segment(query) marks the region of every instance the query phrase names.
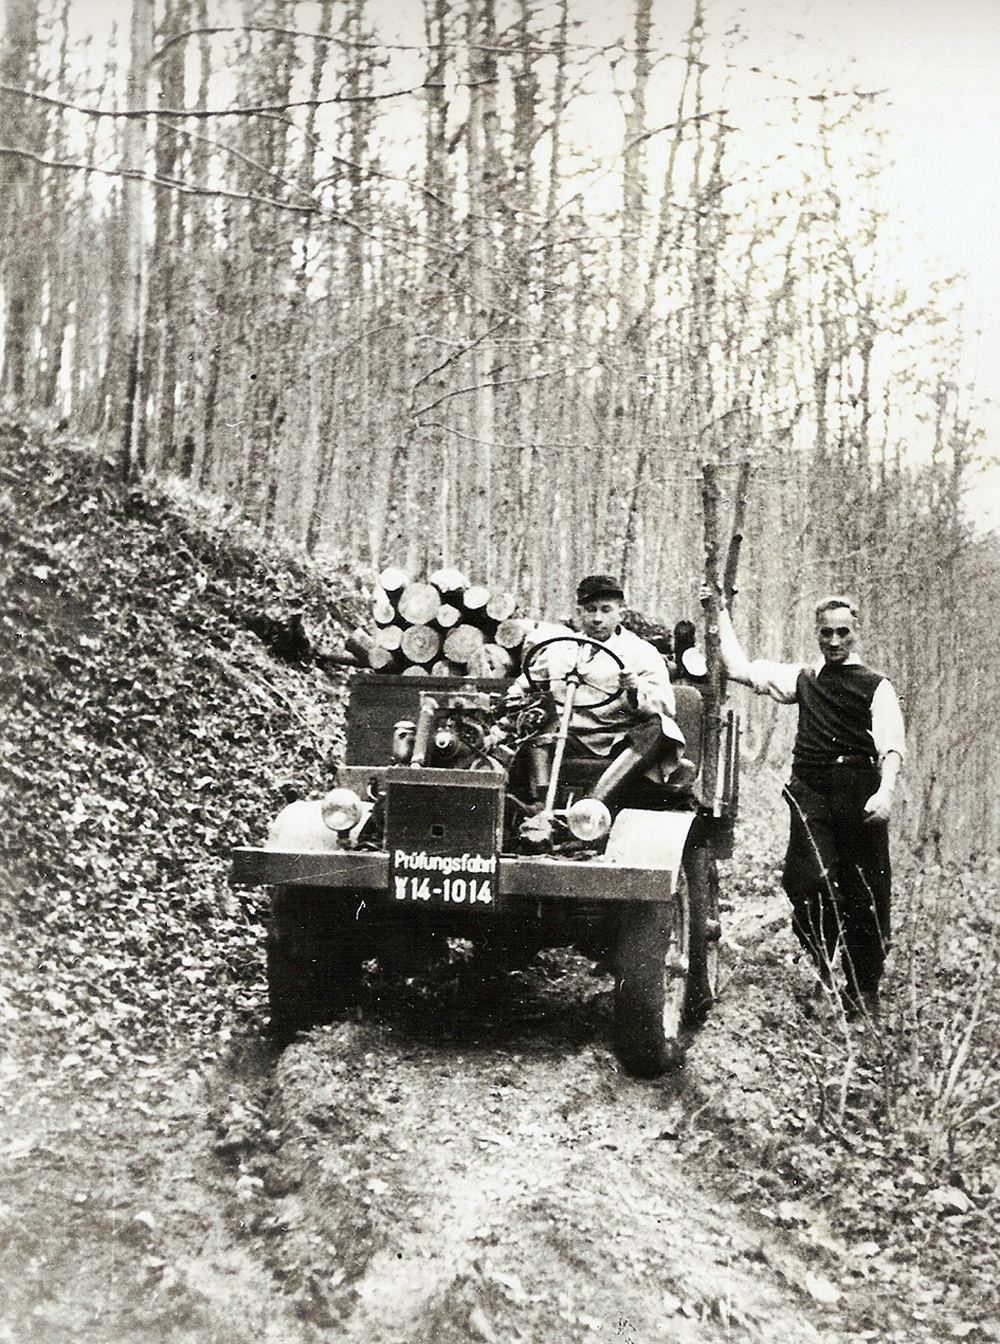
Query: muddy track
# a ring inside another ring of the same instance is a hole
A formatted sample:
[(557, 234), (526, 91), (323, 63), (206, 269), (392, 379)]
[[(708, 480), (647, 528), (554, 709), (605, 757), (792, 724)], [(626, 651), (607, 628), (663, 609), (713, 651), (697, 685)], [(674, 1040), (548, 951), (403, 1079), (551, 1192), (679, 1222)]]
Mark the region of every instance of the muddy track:
[[(282, 1292), (292, 1297), (313, 1328), (344, 1339), (400, 1341), (483, 1339), (569, 1341), (595, 1337), (814, 1339), (782, 1287), (760, 1271), (765, 1255), (758, 1235), (735, 1232), (724, 1211), (705, 1206), (685, 1169), (679, 1140), (685, 1122), (675, 1082), (659, 1088), (636, 1084), (620, 1075), (603, 1044), (571, 1042), (560, 1029), (561, 1005), (542, 1022), (535, 1000), (532, 1026), (516, 1050), (475, 1039), (468, 1017), (458, 1040), (448, 1040), (439, 1019), (408, 1033), (397, 1023), (339, 1025), (286, 1049), (269, 1078), (229, 1073), (231, 1093), (217, 1128), (242, 1198), (239, 1219)], [(602, 994), (596, 992), (588, 1014), (599, 1023)], [(482, 1023), (491, 1035), (496, 1019)]]
[[(522, 973), (496, 973), (459, 958), (417, 979), (371, 982), (357, 1019), (316, 1030), (280, 1050), (268, 1043), (257, 1022), (217, 1053), (196, 1046), (72, 1090), (44, 1083), (10, 1097), (4, 1133), (8, 1180), (0, 1220), (10, 1266), (0, 1324), (2, 1344), (232, 1344), (264, 1340), (293, 1344), (338, 1340), (383, 1344), (607, 1341), (851, 1341), (866, 1337), (905, 1341), (935, 1338), (849, 1264), (836, 1262), (727, 1194), (726, 1108), (750, 1107), (767, 1092), (767, 1061), (740, 1040), (757, 988), (731, 967), (729, 992), (691, 1045), (684, 1070), (653, 1084), (622, 1076), (610, 1051), (611, 981), (590, 976), (584, 963), (553, 952)], [(742, 923), (745, 945), (774, 936), (775, 914), (764, 909)]]
[(657, 1084), (637, 1083), (621, 1074), (607, 1045), (611, 981), (595, 981), (569, 959), (552, 957), (525, 975), (490, 976), (465, 967), (437, 978), (375, 989), (359, 1021), (322, 1028), (286, 1048), (268, 1070), (258, 1050), (236, 1051), (214, 1078), (216, 1147), (232, 1178), (240, 1230), (283, 1300), (295, 1305), (303, 1337), (407, 1344), (437, 1341), (721, 1340), (857, 1339), (858, 1314), (822, 1305), (827, 1285), (820, 1263), (725, 1199), (698, 1166), (700, 1114), (705, 1106), (693, 1042), (689, 1068)]

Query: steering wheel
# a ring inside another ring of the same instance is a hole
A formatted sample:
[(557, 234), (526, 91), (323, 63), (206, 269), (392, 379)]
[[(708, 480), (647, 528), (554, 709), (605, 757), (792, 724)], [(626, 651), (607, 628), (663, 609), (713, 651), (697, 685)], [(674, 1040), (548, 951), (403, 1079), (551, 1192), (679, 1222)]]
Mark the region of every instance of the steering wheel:
[[(521, 671), (531, 687), (536, 691), (548, 690), (548, 684), (535, 679), (532, 674), (532, 667), (541, 651), (556, 643), (571, 642), (578, 646), (581, 652), (586, 646), (605, 654), (616, 664), (622, 673), (626, 670), (622, 659), (605, 644), (581, 635), (558, 635), (542, 641), (533, 647), (523, 661)], [(567, 670), (565, 675), (555, 679), (569, 682), (571, 677), (575, 686), (586, 686), (590, 689), (599, 692), (604, 691), (605, 687), (590, 682), (579, 666), (579, 659), (576, 664)], [(586, 709), (593, 709), (606, 705), (621, 694), (621, 689), (617, 687), (601, 699), (587, 702)]]

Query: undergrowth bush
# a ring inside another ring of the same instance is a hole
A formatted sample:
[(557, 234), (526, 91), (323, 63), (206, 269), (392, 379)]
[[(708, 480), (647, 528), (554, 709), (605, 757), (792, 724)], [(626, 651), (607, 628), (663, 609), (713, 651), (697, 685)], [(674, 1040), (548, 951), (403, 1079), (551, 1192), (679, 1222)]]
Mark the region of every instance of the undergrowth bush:
[[(816, 995), (814, 975), (790, 928), (791, 907), (779, 888), (787, 822), (780, 796), (781, 774), (751, 765), (744, 772), (736, 852), (722, 879), (734, 936), (728, 949), (721, 1015), (731, 1020), (716, 1037), (711, 1019), (692, 1053), (700, 1084), (689, 1125), (701, 1161), (715, 1149), (728, 1193), (839, 1263), (853, 1265), (852, 1273), (888, 1279), (921, 1302), (935, 1302), (965, 1338), (972, 1330), (1000, 1339), (997, 1251), (1000, 1200), (1000, 992), (998, 981), (1000, 861), (985, 858), (975, 866), (924, 865), (896, 839), (892, 942), (883, 983), (880, 1021), (849, 1021), (838, 993)], [(731, 1052), (734, 1032), (751, 1047), (749, 1068)], [(945, 1294), (927, 1284), (936, 1276), (951, 1283)]]
[(865, 1122), (879, 1124), (885, 1132), (906, 1137), (944, 1180), (969, 1191), (992, 1191), (994, 1180), (982, 1170), (995, 1170), (1000, 1135), (993, 1121), (1000, 1104), (1000, 989), (997, 978), (999, 865), (990, 861), (977, 870), (933, 867), (905, 873), (897, 882), (894, 945), (883, 984), (884, 1015), (878, 1024), (849, 1023), (835, 999), (824, 1029), (816, 1029), (803, 1053), (817, 1085), (817, 1121), (841, 1132)]

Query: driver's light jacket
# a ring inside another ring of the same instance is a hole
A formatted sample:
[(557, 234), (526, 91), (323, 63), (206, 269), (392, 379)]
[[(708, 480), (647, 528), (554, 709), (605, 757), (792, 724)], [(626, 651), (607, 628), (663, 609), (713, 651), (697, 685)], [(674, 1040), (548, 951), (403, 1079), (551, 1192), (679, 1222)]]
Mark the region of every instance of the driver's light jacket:
[[(625, 692), (620, 692), (604, 705), (593, 705), (618, 688), (621, 670), (615, 660), (590, 643), (576, 644), (577, 633), (565, 627), (566, 637), (542, 650), (531, 666), (532, 679), (539, 684), (548, 679), (549, 688), (558, 704), (563, 704), (566, 697), (567, 675), (578, 669), (583, 680), (577, 688), (570, 728), (580, 730), (604, 729), (608, 731), (586, 731), (583, 739), (590, 750), (601, 755), (608, 755), (625, 735), (626, 729), (634, 724), (637, 717), (659, 716), (665, 736), (683, 745), (683, 735), (674, 720), (676, 699), (663, 656), (655, 647), (620, 625), (604, 644), (636, 678), (636, 705), (631, 705)], [(530, 693), (529, 683), (522, 673), (511, 689), (515, 695)], [(552, 638), (554, 631), (546, 629), (546, 638)]]

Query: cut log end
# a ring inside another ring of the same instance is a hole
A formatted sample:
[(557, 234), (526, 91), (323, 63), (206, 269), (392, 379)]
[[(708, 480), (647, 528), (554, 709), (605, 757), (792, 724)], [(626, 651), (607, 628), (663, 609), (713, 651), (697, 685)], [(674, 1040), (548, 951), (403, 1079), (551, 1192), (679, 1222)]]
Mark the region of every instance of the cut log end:
[(382, 589), (390, 599), (403, 590), (410, 582), (409, 577), (404, 570), (394, 567), (388, 567), (379, 574), (378, 581)]
[(478, 586), (468, 586), (463, 595), (462, 604), (465, 611), (470, 614), (475, 613), (485, 613), (490, 597), (490, 591), (486, 587)]
[(373, 671), (384, 673), (391, 673), (398, 670), (398, 664), (393, 652), (376, 645), (369, 650), (367, 657), (368, 664)]
[(490, 619), (499, 623), (510, 619), (514, 614), (517, 608), (517, 600), (513, 594), (505, 591), (492, 593), (487, 602), (485, 609), (487, 615)]
[(498, 625), (494, 637), (494, 642), (501, 647), (508, 650), (515, 650), (520, 648), (532, 626), (530, 621), (523, 619), (512, 618), (503, 620)]
[(452, 662), (470, 664), (486, 642), (483, 632), (476, 627), (463, 622), (447, 633), (444, 643), (444, 652), (447, 659)]
[(400, 647), (403, 654), (411, 663), (425, 665), (437, 659), (441, 649), (441, 635), (428, 624), (413, 625), (403, 632)]
[(447, 599), (453, 596), (462, 594), (468, 585), (468, 578), (455, 567), (444, 567), (429, 575), (429, 582), (437, 588), (442, 597)]
[(409, 625), (427, 624), (434, 619), (441, 604), (441, 596), (437, 588), (428, 583), (411, 583), (404, 588), (397, 598), (395, 604), (399, 617)]
[(400, 649), (404, 633), (401, 627), (394, 625), (387, 625), (377, 630), (374, 643), (384, 649), (394, 652)]

